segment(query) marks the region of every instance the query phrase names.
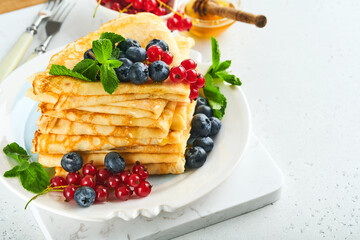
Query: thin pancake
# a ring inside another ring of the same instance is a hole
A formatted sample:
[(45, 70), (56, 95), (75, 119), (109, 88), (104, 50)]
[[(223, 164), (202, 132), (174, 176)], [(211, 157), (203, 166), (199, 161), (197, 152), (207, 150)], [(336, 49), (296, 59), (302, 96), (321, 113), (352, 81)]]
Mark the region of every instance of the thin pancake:
[(167, 94), (126, 94), (122, 95), (92, 96), (75, 96), (59, 95), (52, 93), (47, 93), (35, 95), (32, 88), (27, 90), (26, 95), (27, 96), (35, 101), (47, 103), (54, 104), (53, 108), (58, 110), (67, 109), (75, 109), (79, 107), (93, 106), (100, 105), (109, 105), (120, 104), (123, 102), (138, 100), (143, 100), (145, 101), (150, 99), (155, 100), (169, 101), (176, 102), (181, 102), (188, 103), (189, 99), (187, 95)]
[(177, 104), (173, 102), (169, 102), (166, 106), (160, 117), (158, 119), (142, 118), (135, 118), (127, 116), (115, 115), (111, 114), (93, 113), (84, 111), (74, 110), (62, 110), (64, 111), (48, 110), (42, 111), (43, 115), (51, 117), (64, 119), (75, 122), (80, 122), (94, 124), (98, 125), (119, 126), (141, 127), (158, 128), (168, 131), (170, 127), (174, 112)]
[[(68, 109), (62, 111), (72, 111), (76, 110), (83, 111), (91, 113), (95, 113), (108, 114), (117, 115), (128, 116), (136, 118), (145, 118), (158, 119), (161, 114), (163, 111), (166, 104), (166, 102), (164, 102), (164, 104), (159, 105), (155, 105), (155, 104), (150, 108), (146, 110), (138, 108), (130, 107), (114, 106), (106, 105), (102, 105), (83, 107), (79, 107), (76, 109)], [(39, 103), (39, 107), (43, 113), (44, 112), (53, 111), (53, 110), (57, 111), (59, 110), (53, 109), (53, 104), (43, 103)]]
[(41, 116), (38, 121), (38, 132), (45, 134), (80, 135), (112, 136), (134, 138), (156, 138), (154, 137), (163, 138), (168, 135), (168, 130), (164, 130), (159, 128), (133, 127), (111, 126), (90, 124), (88, 123), (73, 122), (68, 120)]

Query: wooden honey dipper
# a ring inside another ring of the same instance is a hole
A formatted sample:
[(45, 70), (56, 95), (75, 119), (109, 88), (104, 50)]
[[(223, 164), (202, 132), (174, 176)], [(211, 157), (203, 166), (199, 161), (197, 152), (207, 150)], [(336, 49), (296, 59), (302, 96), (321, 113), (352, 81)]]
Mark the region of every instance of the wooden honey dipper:
[(201, 16), (208, 15), (215, 15), (234, 20), (239, 21), (246, 23), (253, 24), (260, 28), (264, 27), (266, 25), (267, 21), (266, 17), (263, 15), (256, 15), (233, 8), (229, 7), (225, 7), (219, 6), (215, 0), (196, 0), (193, 6), (193, 10)]

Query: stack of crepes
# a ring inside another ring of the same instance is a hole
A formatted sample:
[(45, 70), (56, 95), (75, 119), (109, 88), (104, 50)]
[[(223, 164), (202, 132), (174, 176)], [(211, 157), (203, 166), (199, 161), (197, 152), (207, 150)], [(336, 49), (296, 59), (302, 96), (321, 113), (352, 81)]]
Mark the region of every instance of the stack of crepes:
[(179, 65), (182, 60), (189, 57), (189, 51), (194, 42), (192, 38), (180, 37), (174, 38), (161, 19), (151, 14), (141, 13), (142, 14), (124, 16), (102, 25), (100, 29), (70, 44), (63, 50), (52, 57), (47, 70), (34, 76), (32, 80), (33, 86), (27, 93), (29, 97), (39, 102), (39, 108), (42, 114), (38, 121), (38, 129), (33, 140), (32, 153), (39, 153), (38, 161), (45, 167), (55, 167), (55, 175), (64, 175), (65, 171), (61, 167), (61, 159), (64, 154), (73, 151), (79, 152), (83, 158), (85, 164), (92, 161), (96, 166), (100, 167), (104, 165), (104, 157), (108, 152), (117, 151), (125, 160), (127, 167), (131, 167), (138, 161), (145, 165), (150, 174), (178, 174), (184, 172), (185, 159), (184, 154), (190, 130), (190, 125), (196, 102), (190, 103), (189, 98), (189, 84), (174, 83), (169, 80), (159, 83), (149, 81), (142, 85), (136, 85), (132, 83), (121, 83), (112, 95), (105, 92), (100, 82), (88, 82), (65, 76), (55, 76), (47, 74), (52, 64), (63, 65), (71, 69), (83, 59), (84, 52), (91, 47), (92, 41), (98, 39), (102, 32), (113, 32), (138, 41), (144, 47), (153, 39), (161, 39), (165, 41), (174, 57), (172, 65)]

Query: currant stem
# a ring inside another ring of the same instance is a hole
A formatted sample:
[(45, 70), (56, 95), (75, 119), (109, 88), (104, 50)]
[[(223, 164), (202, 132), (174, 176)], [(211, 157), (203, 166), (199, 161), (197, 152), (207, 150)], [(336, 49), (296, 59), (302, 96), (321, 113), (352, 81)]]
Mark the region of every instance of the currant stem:
[(94, 19), (95, 17), (95, 16), (97, 12), (98, 8), (101, 3), (101, 0), (99, 0), (95, 9), (93, 16)]

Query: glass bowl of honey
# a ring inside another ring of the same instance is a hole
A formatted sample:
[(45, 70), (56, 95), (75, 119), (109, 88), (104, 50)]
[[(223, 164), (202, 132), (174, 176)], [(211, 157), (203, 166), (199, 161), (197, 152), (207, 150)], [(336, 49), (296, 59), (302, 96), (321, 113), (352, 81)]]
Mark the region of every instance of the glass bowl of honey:
[[(197, 36), (206, 38), (219, 35), (232, 25), (236, 21), (234, 20), (225, 18), (218, 16), (201, 16), (194, 11), (193, 7), (195, 0), (190, 0), (181, 8), (183, 8), (185, 16), (192, 21), (192, 26), (189, 32)], [(215, 0), (219, 6), (235, 8), (237, 9), (240, 8), (241, 0)]]

